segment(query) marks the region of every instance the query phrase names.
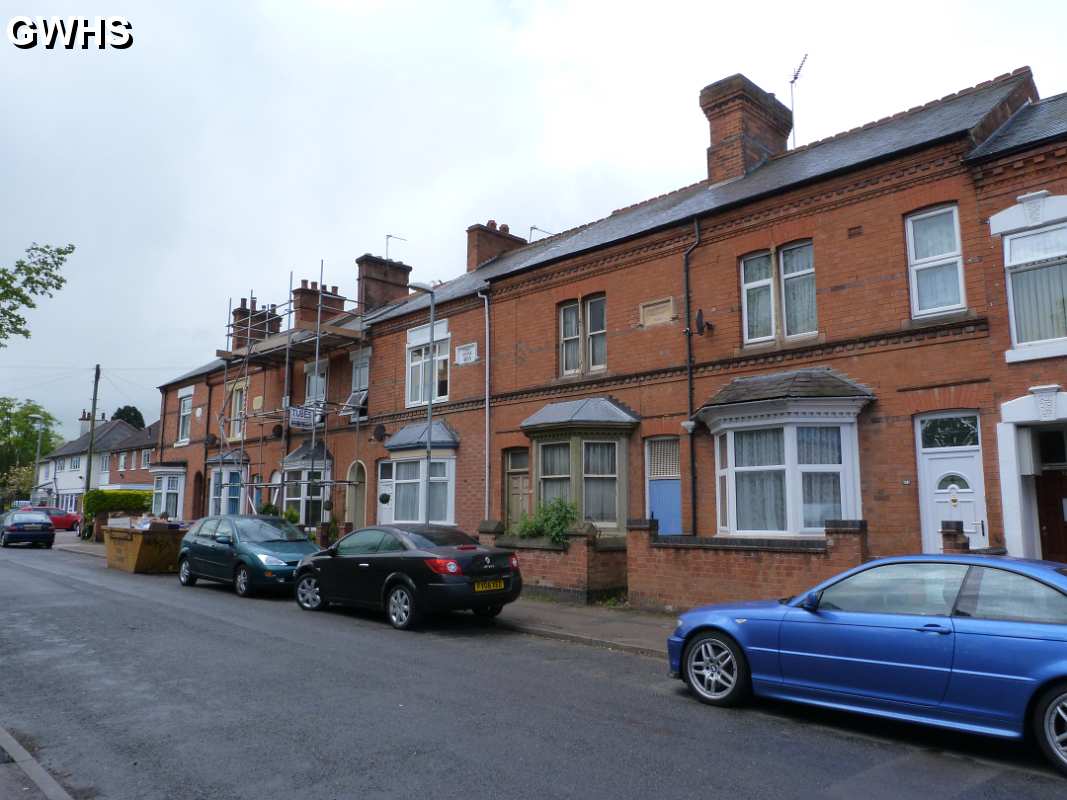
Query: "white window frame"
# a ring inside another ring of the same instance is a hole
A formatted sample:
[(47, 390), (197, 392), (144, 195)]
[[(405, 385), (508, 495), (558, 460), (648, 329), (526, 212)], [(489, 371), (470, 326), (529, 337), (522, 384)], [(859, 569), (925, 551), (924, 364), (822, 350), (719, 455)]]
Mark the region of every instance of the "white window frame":
[(127, 451), (123, 451), (118, 454), (117, 465), (117, 469), (119, 472), (123, 472), (126, 470), (127, 462)]
[(190, 440), (191, 430), (193, 387), (189, 386), (178, 389), (178, 418), (177, 437), (175, 443), (176, 446), (188, 444)]
[(105, 473), (110, 471), (110, 452), (105, 452), (100, 454), (100, 471)]
[(75, 470), (80, 469), (80, 456), (78, 455), (70, 456), (69, 467), (72, 471)]
[[(426, 458), (422, 458), (399, 458), (379, 463), (379, 476), (381, 472), (381, 463), (388, 463), (392, 465), (391, 493), (392, 499), (393, 523), (426, 524), (429, 499), (422, 492), (425, 482)], [(446, 484), (446, 519), (430, 519), (428, 524), (455, 526), (455, 491), (456, 459), (452, 457), (441, 457), (435, 456), (430, 459), (433, 464), (445, 465), (445, 476), (434, 476), (431, 470), (430, 483)], [(418, 519), (402, 519), (397, 516), (396, 487), (401, 484), (415, 485), (417, 495)], [(402, 463), (417, 463), (418, 468), (416, 477), (411, 479), (398, 479), (398, 466)]]
[[(794, 334), (789, 334), (789, 316), (790, 310), (788, 306), (786, 287), (788, 281), (815, 275), (814, 243), (810, 239), (791, 243), (782, 247), (778, 251), (778, 258), (772, 260), (777, 266), (779, 281), (779, 289), (782, 307), (783, 324), (782, 329), (786, 339), (791, 341), (818, 335), (818, 305), (816, 293), (815, 312), (815, 329)], [(807, 247), (812, 250), (811, 268), (786, 275), (784, 266), (785, 254), (789, 251)]]
[(245, 413), (246, 389), (246, 385), (238, 385), (233, 388), (231, 395), (230, 433), (229, 436), (232, 439), (238, 439), (242, 436), (244, 424)]
[[(908, 215), (905, 219), (909, 285), (912, 318), (924, 318), (955, 312), (967, 308), (958, 205), (945, 205)], [(921, 259), (915, 257), (913, 225), (916, 221), (946, 213), (952, 212), (957, 247), (955, 251)], [(944, 266), (951, 263), (956, 263), (960, 303), (919, 310), (918, 283), (918, 273), (925, 269)]]
[(161, 514), (167, 507), (166, 498), (171, 495), (175, 495), (175, 514), (173, 519), (181, 519), (183, 510), (185, 477), (184, 472), (176, 471), (169, 471), (165, 472), (158, 472), (153, 474), (153, 491), (152, 512), (157, 515)]
[[(595, 479), (613, 478), (615, 482), (614, 518), (609, 520), (590, 520), (586, 515), (586, 520), (593, 523), (596, 527), (614, 529), (619, 526), (619, 505), (620, 489), (619, 484), (620, 480), (619, 471), (621, 463), (619, 443), (617, 439), (597, 438), (581, 438), (580, 458), (582, 503), (581, 507), (584, 515), (586, 508), (585, 502), (586, 480), (590, 478)], [(587, 444), (610, 444), (614, 448), (615, 460), (615, 473), (610, 475), (606, 474), (587, 473), (585, 456)]]
[[(429, 340), (422, 343), (408, 346), (406, 352), (405, 396), (407, 408), (427, 405), (427, 388), (424, 384), (427, 372), (426, 364), (428, 359), (421, 351), (429, 352)], [(434, 393), (433, 403), (447, 402), (449, 394), (438, 394), (437, 370), (439, 362), (444, 364), (446, 383), (451, 391), (450, 360), (451, 337), (447, 336), (442, 339), (435, 339), (434, 344), (435, 353), (430, 371), (430, 387)], [(416, 365), (412, 360), (417, 353), (421, 354), (418, 363), (419, 371), (418, 398), (414, 394), (416, 387), (411, 381), (412, 368)]]
[[(584, 300), (584, 314), (580, 318), (580, 333), (584, 334), (585, 345), (583, 349), (586, 359), (587, 371), (592, 372), (607, 370), (607, 319), (606, 296), (602, 294)], [(591, 308), (594, 303), (603, 303), (604, 328), (595, 331), (590, 328), (592, 317)], [(593, 364), (593, 340), (594, 336), (602, 336), (604, 341), (604, 362), (600, 364)], [(586, 330), (581, 330), (583, 322)]]
[[(369, 394), (369, 378), (371, 355), (371, 348), (363, 348), (350, 352), (351, 368), (351, 382), (350, 393), (342, 407), (340, 413), (354, 419), (366, 419), (366, 406)], [(359, 413), (362, 408), (364, 413)]]
[(141, 464), (140, 469), (148, 469), (150, 465), (151, 454), (151, 450), (146, 448), (141, 450)]
[[(742, 313), (742, 332), (744, 344), (748, 345), (774, 341), (777, 335), (777, 326), (775, 278), (775, 259), (769, 250), (763, 250), (745, 255), (740, 259), (739, 272), (741, 287)], [(747, 298), (748, 289), (768, 287), (770, 291), (770, 333), (766, 336), (749, 338), (748, 333), (748, 321), (749, 315)], [(745, 277), (745, 264), (750, 260), (769, 256), (770, 274), (767, 278), (746, 282)]]
[(57, 472), (65, 471), (66, 467), (66, 458), (58, 458), (57, 461)]
[[(304, 365), (305, 376), (304, 391), (304, 406), (322, 409), (325, 405), (328, 395), (328, 363), (324, 358), (317, 362), (309, 362)], [(321, 388), (321, 396), (316, 392), (313, 396), (312, 389), (313, 379)]]
[[(560, 369), (561, 375), (569, 375), (580, 374), (582, 370), (582, 323), (581, 304), (577, 300), (564, 303), (559, 306), (559, 327)], [(577, 340), (577, 364), (571, 369), (567, 369), (566, 344)], [(573, 309), (576, 317), (575, 324), (575, 332), (573, 336), (566, 336), (564, 319), (566, 312)]]
[[(330, 471), (328, 465), (313, 470), (306, 468), (297, 468), (283, 469), (282, 478), (285, 492), (281, 492), (279, 508), (283, 516), (290, 504), (295, 504), (298, 510), (300, 524), (304, 526), (317, 526), (326, 519), (329, 512), (324, 507), (325, 501), (329, 496), (329, 490), (327, 485), (330, 479)], [(310, 520), (306, 519), (308, 503), (312, 500), (318, 500), (320, 504), (320, 520)], [(314, 498), (310, 494), (310, 476), (312, 472), (318, 475), (319, 493)], [(289, 477), (290, 473), (297, 473), (299, 477), (297, 481), (292, 481)], [(295, 487), (297, 491), (296, 495), (290, 496), (290, 491)]]
[(1015, 232), (1003, 236), (1003, 249), (1006, 274), (1007, 296), (1012, 347), (1018, 353), (1008, 352), (1007, 361), (1027, 360), (1031, 358), (1063, 355), (1067, 355), (1067, 337), (1060, 337), (1022, 342), (1018, 341), (1014, 295), (1013, 279), (1016, 274), (1063, 264), (1067, 261), (1067, 251), (1034, 261), (1015, 261), (1011, 256), (1011, 246), (1014, 241), (1034, 235), (1067, 228), (1067, 223), (1061, 222)]
[[(244, 468), (239, 469), (228, 465), (214, 465), (211, 471), (209, 502), (209, 515), (215, 516), (225, 514), (241, 514), (246, 499), (245, 474)], [(232, 490), (235, 485), (239, 488), (235, 495)], [(231, 511), (234, 501), (236, 501), (236, 511)], [(227, 503), (224, 511), (223, 507), (223, 501)]]
[[(841, 514), (843, 519), (861, 519), (861, 508), (857, 427), (854, 421), (820, 418), (814, 414), (809, 418), (771, 422), (755, 420), (715, 430), (716, 492), (715, 525), (719, 535), (773, 538), (796, 537), (822, 537), (826, 529), (805, 527), (803, 523), (803, 472), (838, 472), (841, 497)], [(769, 470), (780, 469), (785, 473), (784, 484), (786, 508), (786, 529), (781, 531), (743, 530), (737, 528), (736, 474), (740, 472)], [(747, 467), (734, 467), (735, 451), (734, 434), (739, 431), (769, 429), (783, 429), (784, 464)], [(840, 429), (841, 465), (802, 465), (798, 463), (797, 429), (803, 427), (836, 427)], [(718, 497), (721, 476), (726, 478), (727, 506), (724, 526)], [(723, 464), (719, 436), (725, 436), (726, 456), (727, 463)]]

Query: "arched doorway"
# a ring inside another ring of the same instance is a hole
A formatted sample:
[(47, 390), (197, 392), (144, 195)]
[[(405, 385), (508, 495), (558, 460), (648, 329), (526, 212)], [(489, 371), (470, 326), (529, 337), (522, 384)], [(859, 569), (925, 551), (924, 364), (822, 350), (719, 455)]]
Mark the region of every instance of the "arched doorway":
[(347, 476), (345, 511), (344, 521), (352, 526), (354, 530), (366, 526), (366, 471), (362, 462), (356, 460), (349, 468)]

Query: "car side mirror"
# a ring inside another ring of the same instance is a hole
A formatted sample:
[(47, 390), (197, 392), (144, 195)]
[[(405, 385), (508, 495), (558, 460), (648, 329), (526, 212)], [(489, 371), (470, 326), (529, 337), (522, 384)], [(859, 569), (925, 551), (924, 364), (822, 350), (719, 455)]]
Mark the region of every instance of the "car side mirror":
[(336, 543), (326, 548), (326, 552), (332, 557), (337, 556), (338, 552)]
[(233, 540), (231, 536), (223, 534), (215, 535), (215, 541), (220, 544), (229, 545), (233, 545)]
[(819, 594), (815, 592), (811, 592), (806, 595), (800, 605), (800, 607), (810, 612), (815, 612), (819, 609), (820, 598)]

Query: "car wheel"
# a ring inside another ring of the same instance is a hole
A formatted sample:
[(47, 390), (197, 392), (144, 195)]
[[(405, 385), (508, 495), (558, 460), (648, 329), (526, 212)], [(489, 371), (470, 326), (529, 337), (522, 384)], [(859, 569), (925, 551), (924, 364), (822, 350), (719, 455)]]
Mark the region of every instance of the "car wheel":
[(249, 597), (252, 593), (251, 575), (246, 566), (242, 564), (238, 566), (234, 576), (234, 586), (236, 594), (241, 597)]
[(322, 595), (318, 579), (315, 574), (305, 574), (299, 578), (296, 587), (296, 597), (298, 605), (304, 610), (315, 611), (322, 610), (326, 604)]
[(396, 584), (388, 590), (386, 609), (388, 618), (393, 627), (399, 630), (407, 630), (413, 628), (417, 621), (417, 610), (414, 595), (410, 588), (404, 584)]
[(9, 546), (7, 536), (3, 534), (0, 538), (0, 546), (5, 548)]
[(180, 560), (178, 575), (179, 581), (182, 586), (194, 586), (197, 582), (197, 577), (192, 573), (187, 557)]
[(503, 609), (503, 605), (491, 605), (493, 606), (478, 607), (473, 609), (473, 613), (480, 618), (489, 619), (494, 618), (500, 614)]
[(746, 700), (751, 690), (748, 666), (742, 650), (732, 638), (719, 632), (712, 631), (697, 635), (686, 647), (683, 664), (683, 677), (691, 692), (702, 702), (719, 706), (734, 706)]
[(77, 536), (79, 533), (79, 527), (78, 523), (74, 523), (70, 529), (70, 530), (73, 534)]
[(1067, 775), (1067, 683), (1060, 683), (1051, 687), (1041, 695), (1034, 706), (1032, 720), (1034, 735), (1045, 756), (1061, 772)]

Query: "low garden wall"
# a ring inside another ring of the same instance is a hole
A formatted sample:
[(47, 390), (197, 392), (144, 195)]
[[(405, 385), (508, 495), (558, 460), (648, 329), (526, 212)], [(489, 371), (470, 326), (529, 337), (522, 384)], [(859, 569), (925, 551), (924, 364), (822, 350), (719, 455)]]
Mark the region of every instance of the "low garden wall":
[(519, 558), (525, 595), (539, 595), (583, 604), (625, 593), (627, 586), (627, 541), (625, 536), (600, 536), (598, 530), (591, 525), (575, 529), (567, 534), (565, 544), (558, 544), (547, 538), (519, 538), (505, 534), (502, 524), (496, 521), (483, 523), (478, 530), (482, 543), (515, 551)]
[(863, 563), (869, 558), (866, 521), (834, 521), (826, 526), (825, 539), (776, 539), (675, 536), (658, 536), (647, 522), (631, 521), (627, 537), (627, 586), (630, 606), (664, 610), (681, 610), (704, 604), (739, 600), (776, 598), (796, 594), (837, 573)]

